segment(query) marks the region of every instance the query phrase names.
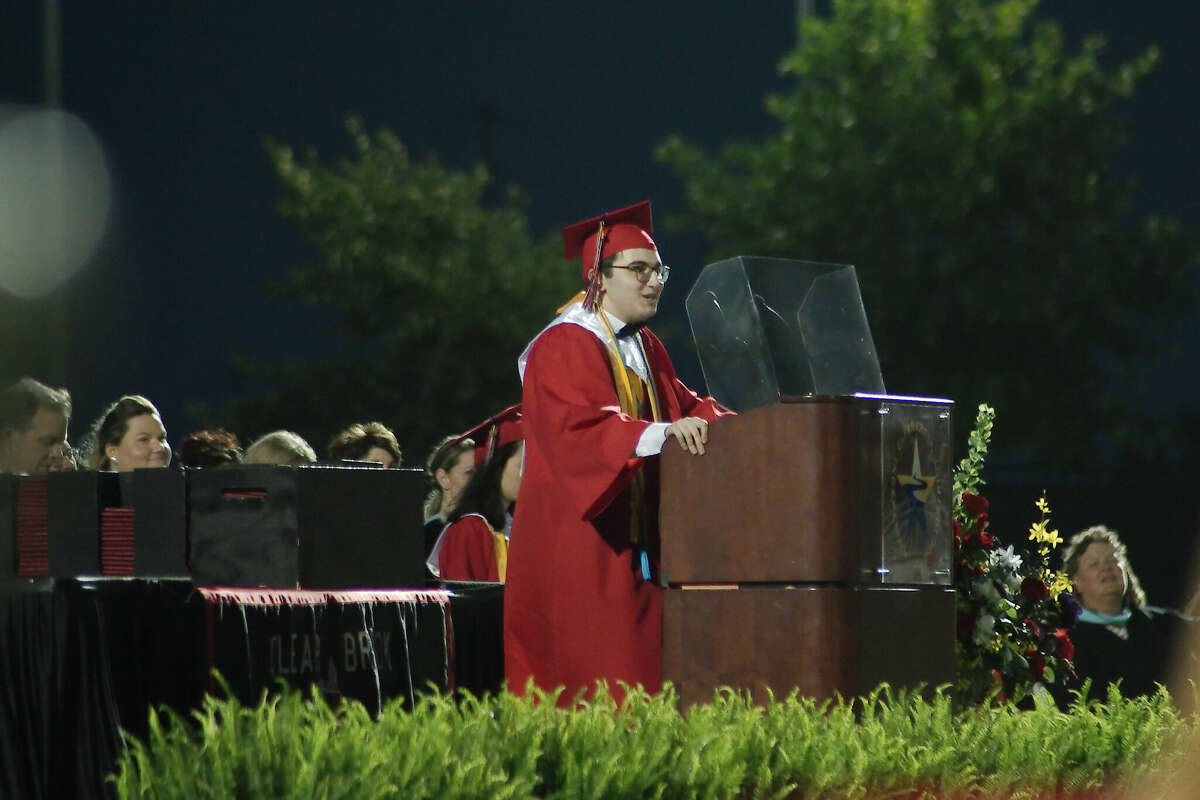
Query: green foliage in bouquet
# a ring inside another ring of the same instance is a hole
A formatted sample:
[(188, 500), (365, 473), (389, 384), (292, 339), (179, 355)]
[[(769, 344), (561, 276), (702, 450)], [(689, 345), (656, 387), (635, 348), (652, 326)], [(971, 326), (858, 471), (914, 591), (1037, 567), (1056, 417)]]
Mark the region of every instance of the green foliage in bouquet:
[(980, 404), (974, 429), (968, 439), (968, 455), (959, 463), (954, 480), (954, 581), (957, 593), (956, 670), (955, 696), (962, 705), (974, 705), (990, 701), (1022, 701), (1035, 691), (1073, 678), (1073, 647), (1068, 631), (1079, 614), (1079, 605), (1071, 593), (1071, 584), (1063, 572), (1050, 569), (1049, 558), (1053, 548), (1063, 541), (1050, 526), (1051, 508), (1043, 495), (1035, 503), (1041, 517), (1031, 526), (1027, 540), (1005, 544), (989, 530), (988, 500), (978, 493), (994, 419), (994, 409)]
[(619, 707), (605, 691), (574, 711), (559, 710), (548, 695), (472, 697), (427, 696), (409, 712), (395, 702), (374, 719), (354, 700), (332, 709), (315, 690), (309, 698), (290, 687), (252, 707), (211, 698), (187, 719), (169, 712), (154, 713), (147, 741), (132, 741), (119, 763), (114, 785), (121, 798), (413, 798), (807, 798), (1037, 798), (1093, 798), (1152, 779), (1169, 778), (1195, 733), (1195, 724), (1182, 717), (1166, 694), (1126, 701), (1113, 689), (1106, 704), (1078, 701), (1068, 714), (1045, 702), (1024, 713), (1009, 705), (958, 710), (947, 693), (894, 692), (883, 686), (864, 699), (820, 701), (792, 696), (757, 705), (746, 695), (719, 689), (712, 701), (680, 713), (671, 687), (654, 696), (633, 689)]

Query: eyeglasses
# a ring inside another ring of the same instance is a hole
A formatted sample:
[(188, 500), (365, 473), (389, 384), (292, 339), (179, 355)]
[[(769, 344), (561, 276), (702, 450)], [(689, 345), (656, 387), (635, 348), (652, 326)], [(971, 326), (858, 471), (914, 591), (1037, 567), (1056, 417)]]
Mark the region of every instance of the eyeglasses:
[(628, 270), (634, 273), (639, 283), (644, 284), (648, 283), (652, 274), (657, 275), (661, 283), (666, 283), (670, 273), (670, 267), (662, 264), (652, 265), (642, 262), (635, 262), (627, 265), (611, 265), (615, 268)]

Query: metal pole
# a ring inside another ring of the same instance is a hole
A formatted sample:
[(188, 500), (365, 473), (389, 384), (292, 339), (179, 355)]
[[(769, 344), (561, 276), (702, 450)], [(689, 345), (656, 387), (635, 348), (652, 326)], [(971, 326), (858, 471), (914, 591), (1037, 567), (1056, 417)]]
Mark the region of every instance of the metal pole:
[[(44, 379), (69, 383), (70, 368), (68, 355), (70, 314), (68, 305), (70, 301), (69, 290), (62, 289), (45, 298), (33, 302), (45, 303), (46, 313), (43, 322), (46, 326), (41, 335), (48, 361), (46, 367), (48, 374)], [(47, 109), (60, 109), (62, 105), (63, 72), (61, 11), (60, 0), (43, 0), (43, 90)], [(65, 158), (65, 140), (61, 129), (62, 119), (55, 119), (47, 132), (56, 141), (48, 145), (52, 147), (56, 145), (59, 156)], [(65, 220), (61, 217), (54, 217), (54, 210), (48, 209), (52, 212), (46, 221), (45, 236), (62, 236)], [(61, 172), (46, 177), (50, 183), (61, 183), (63, 178)]]
[(43, 0), (43, 72), (45, 104), (50, 108), (57, 108), (62, 106), (62, 35), (60, 0)]
[(805, 20), (812, 14), (813, 8), (813, 0), (796, 0), (796, 43), (798, 48), (803, 47), (803, 25)]

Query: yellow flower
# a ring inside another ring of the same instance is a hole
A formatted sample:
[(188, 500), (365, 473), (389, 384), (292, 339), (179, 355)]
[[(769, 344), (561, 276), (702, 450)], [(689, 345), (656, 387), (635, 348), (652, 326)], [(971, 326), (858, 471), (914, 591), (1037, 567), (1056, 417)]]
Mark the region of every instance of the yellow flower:
[(1038, 499), (1035, 504), (1039, 511), (1041, 511), (1045, 515), (1049, 515), (1050, 511), (1050, 507), (1044, 495)]
[(1052, 598), (1057, 599), (1060, 594), (1065, 591), (1073, 591), (1073, 586), (1070, 580), (1065, 573), (1060, 571), (1051, 573), (1050, 579), (1047, 582), (1050, 594)]
[(1031, 525), (1029, 535), (1030, 540), (1037, 541), (1050, 546), (1056, 546), (1062, 543), (1063, 539), (1058, 534), (1058, 529), (1047, 530), (1048, 520), (1044, 519)]

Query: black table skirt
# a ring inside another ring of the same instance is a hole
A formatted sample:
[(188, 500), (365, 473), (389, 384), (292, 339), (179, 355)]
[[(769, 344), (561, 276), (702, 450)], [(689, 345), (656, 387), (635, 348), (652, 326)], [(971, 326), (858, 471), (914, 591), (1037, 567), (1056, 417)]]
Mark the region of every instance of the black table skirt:
[(122, 729), (140, 738), (146, 734), (149, 707), (165, 705), (184, 713), (198, 706), (211, 686), (210, 669), (216, 667), (242, 701), (252, 702), (281, 681), (294, 686), (321, 685), (329, 698), (354, 697), (374, 712), (393, 698), (458, 687), (477, 693), (499, 689), (502, 680), (501, 587), (462, 585), (422, 601), (389, 603), (325, 601), (242, 603), (234, 596), (198, 590), (183, 580), (103, 579), (0, 582), (0, 798), (112, 797), (112, 786), (105, 781), (122, 749)]

